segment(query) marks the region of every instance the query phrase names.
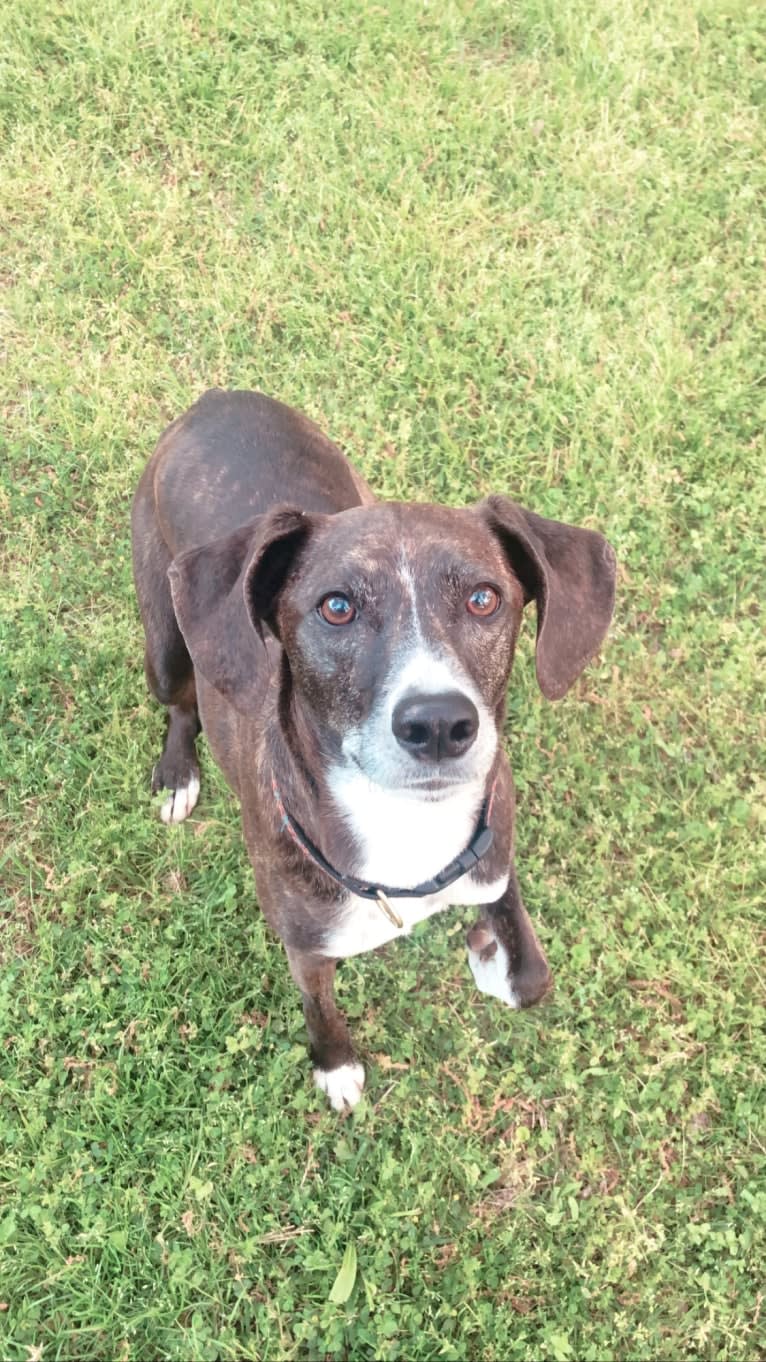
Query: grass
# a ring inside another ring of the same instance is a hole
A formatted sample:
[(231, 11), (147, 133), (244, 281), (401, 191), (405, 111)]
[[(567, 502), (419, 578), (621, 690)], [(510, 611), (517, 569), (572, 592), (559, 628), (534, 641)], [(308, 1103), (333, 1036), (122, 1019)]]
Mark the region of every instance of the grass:
[[(762, 6), (730, 0), (458, 0), (320, 4), (318, 0), (19, 1), (0, 17), (5, 451), (0, 476), (3, 567), (0, 768), (4, 775), (0, 1005), (0, 1353), (7, 1359), (508, 1359), (755, 1359), (764, 1355), (763, 932), (764, 840), (764, 244), (766, 25)], [(281, 950), (262, 927), (231, 798), (204, 753), (204, 796), (190, 824), (165, 830), (146, 790), (163, 720), (145, 694), (128, 552), (129, 498), (161, 427), (210, 384), (258, 387), (306, 410), (341, 442), (382, 495), (462, 503), (501, 489), (542, 513), (604, 528), (621, 559), (618, 613), (604, 654), (559, 707), (535, 691), (529, 626), (512, 681), (507, 739), (518, 781), (520, 878), (558, 979), (550, 1005), (519, 1016), (476, 994), (466, 964), (461, 913), (447, 914), (395, 949), (347, 963), (339, 992), (369, 1063), (368, 1098), (345, 1123), (326, 1111), (310, 1086), (300, 1013)], [(358, 1271), (347, 1302), (332, 1284), (355, 1252)]]

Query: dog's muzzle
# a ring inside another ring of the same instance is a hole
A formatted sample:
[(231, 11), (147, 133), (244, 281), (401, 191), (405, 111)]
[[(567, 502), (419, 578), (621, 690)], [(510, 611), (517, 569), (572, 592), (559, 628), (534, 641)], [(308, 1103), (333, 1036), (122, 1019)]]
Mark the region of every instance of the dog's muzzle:
[(479, 715), (476, 707), (469, 697), (457, 690), (438, 694), (407, 694), (396, 704), (392, 716), (392, 730), (400, 746), (419, 761), (436, 763), (461, 757), (468, 751), (475, 741), (479, 730)]

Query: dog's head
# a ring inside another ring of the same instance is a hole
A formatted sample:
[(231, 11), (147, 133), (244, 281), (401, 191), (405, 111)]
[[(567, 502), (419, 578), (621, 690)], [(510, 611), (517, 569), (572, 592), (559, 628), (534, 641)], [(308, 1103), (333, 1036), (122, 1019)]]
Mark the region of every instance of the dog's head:
[(541, 518), (500, 495), (469, 509), (379, 503), (325, 515), (284, 508), (267, 513), (226, 538), (180, 555), (169, 570), (176, 613), (196, 669), (241, 712), (256, 715), (263, 702), (259, 649), (268, 630), (284, 647), (282, 678), (305, 717), (325, 761), (355, 764), (372, 780), (385, 787), (421, 789), (433, 797), (453, 784), (486, 776), (496, 752), (508, 680), (523, 609), (534, 598), (537, 610), (537, 674), (543, 694), (554, 700), (564, 695), (601, 643), (613, 612), (615, 555), (601, 534)]

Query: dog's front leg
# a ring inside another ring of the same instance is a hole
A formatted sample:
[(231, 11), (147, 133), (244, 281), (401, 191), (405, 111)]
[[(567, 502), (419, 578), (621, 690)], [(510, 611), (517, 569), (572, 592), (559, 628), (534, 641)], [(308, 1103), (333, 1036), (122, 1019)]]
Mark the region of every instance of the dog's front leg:
[(334, 983), (337, 961), (286, 947), (292, 975), (302, 994), (304, 1014), (308, 1030), (316, 1084), (328, 1097), (333, 1109), (340, 1110), (354, 1107), (360, 1099), (365, 1079), (364, 1069), (356, 1058), (347, 1024), (335, 1001)]
[(512, 865), (508, 886), (501, 899), (487, 908), (485, 916), (470, 929), (467, 936), (469, 962), (477, 987), (484, 992), (515, 1008), (532, 1006), (548, 992), (552, 983), (552, 976), (546, 958), (523, 903), (515, 871)]

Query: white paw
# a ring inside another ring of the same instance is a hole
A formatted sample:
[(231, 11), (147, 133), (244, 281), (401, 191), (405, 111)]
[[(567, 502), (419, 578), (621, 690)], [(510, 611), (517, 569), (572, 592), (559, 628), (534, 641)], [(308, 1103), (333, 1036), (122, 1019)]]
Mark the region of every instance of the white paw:
[(192, 775), (187, 785), (177, 788), (161, 806), (160, 814), (163, 822), (167, 824), (180, 823), (191, 813), (197, 802), (200, 791), (200, 782), (198, 777)]
[(477, 987), (480, 991), (499, 1000), (512, 1008), (519, 1008), (521, 1002), (511, 987), (508, 977), (508, 956), (505, 947), (495, 939), (495, 948), (493, 952), (491, 946), (481, 951), (468, 948), (469, 963)]
[(327, 1095), (333, 1109), (340, 1111), (355, 1107), (361, 1097), (365, 1080), (363, 1065), (355, 1063), (343, 1065), (331, 1070), (314, 1069), (314, 1077), (317, 1087)]

